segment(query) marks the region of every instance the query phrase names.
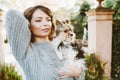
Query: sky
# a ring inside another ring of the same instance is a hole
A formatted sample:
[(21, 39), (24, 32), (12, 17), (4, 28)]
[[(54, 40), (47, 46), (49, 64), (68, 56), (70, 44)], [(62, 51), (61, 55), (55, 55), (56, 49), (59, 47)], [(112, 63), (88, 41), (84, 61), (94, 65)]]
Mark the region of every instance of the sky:
[[(84, 0), (0, 0), (0, 9), (1, 7), (4, 11), (8, 11), (7, 10), (12, 8), (13, 9), (19, 9), (20, 11), (24, 11), (24, 9), (28, 8), (28, 7), (40, 4), (45, 6), (48, 7), (54, 11), (58, 10), (59, 8), (63, 8), (68, 9), (73, 8), (76, 2), (80, 3), (81, 5)], [(91, 5), (92, 3), (94, 8), (96, 5), (95, 5), (96, 3), (97, 5), (96, 0), (87, 0)]]

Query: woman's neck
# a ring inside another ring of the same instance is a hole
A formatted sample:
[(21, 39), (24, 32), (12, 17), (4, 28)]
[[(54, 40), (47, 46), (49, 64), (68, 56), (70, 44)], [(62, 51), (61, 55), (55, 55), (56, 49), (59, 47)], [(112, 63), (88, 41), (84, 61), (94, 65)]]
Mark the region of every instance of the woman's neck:
[(44, 42), (49, 41), (49, 38), (47, 37), (36, 37), (34, 41), (35, 42)]

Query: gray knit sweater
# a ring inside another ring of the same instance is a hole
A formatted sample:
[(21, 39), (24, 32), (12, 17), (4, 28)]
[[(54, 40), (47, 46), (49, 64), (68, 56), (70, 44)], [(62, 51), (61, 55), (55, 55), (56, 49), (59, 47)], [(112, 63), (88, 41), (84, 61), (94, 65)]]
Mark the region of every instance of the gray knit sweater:
[(61, 79), (60, 78), (60, 77), (56, 70), (56, 68), (60, 67), (62, 63), (61, 62), (56, 55), (56, 54), (52, 45), (50, 41), (46, 42), (38, 42), (32, 43), (30, 42), (31, 36), (31, 32), (30, 32), (28, 27), (29, 23), (25, 18), (22, 13), (19, 12), (14, 10), (9, 10), (6, 15), (6, 28), (8, 36), (9, 43), (11, 47), (13, 55), (14, 55), (16, 59), (19, 63), (23, 69), (24, 72), (26, 77), (26, 80), (74, 80), (70, 77), (71, 78)]

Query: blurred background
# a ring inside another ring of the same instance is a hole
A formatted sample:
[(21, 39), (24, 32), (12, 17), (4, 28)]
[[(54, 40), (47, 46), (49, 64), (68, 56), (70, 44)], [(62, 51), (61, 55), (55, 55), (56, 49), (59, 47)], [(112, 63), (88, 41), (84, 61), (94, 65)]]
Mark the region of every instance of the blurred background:
[[(15, 66), (17, 71), (23, 76), (23, 80), (24, 78), (24, 74), (21, 68), (17, 62), (14, 58), (10, 49), (9, 45), (7, 43), (6, 30), (5, 32), (4, 25), (4, 17), (6, 12), (10, 9), (14, 9), (18, 10), (22, 12), (29, 7), (36, 5), (42, 5), (50, 8), (53, 12), (54, 20), (62, 20), (66, 19), (69, 20), (74, 27), (74, 31), (76, 34), (76, 38), (79, 39), (83, 39), (87, 40), (88, 39), (87, 34), (88, 36), (87, 29), (87, 17), (85, 13), (85, 12), (95, 8), (99, 5), (98, 4), (97, 0), (0, 0), (0, 45), (0, 62), (5, 61), (5, 63), (11, 64)], [(115, 14), (113, 16), (113, 37), (112, 56), (112, 77), (116, 79), (113, 80), (120, 80), (120, 0), (104, 0), (102, 4), (105, 7), (111, 9), (115, 11)], [(1, 48), (3, 48), (3, 52), (1, 49)]]
[(59, 18), (67, 17), (68, 18), (70, 17), (72, 13), (76, 13), (79, 9), (81, 4), (83, 4), (84, 1), (86, 1), (91, 5), (92, 5), (91, 7), (93, 8), (97, 6), (96, 3), (97, 5), (97, 1), (95, 0), (0, 0), (0, 7), (3, 11), (7, 11), (9, 9), (16, 9), (23, 12), (25, 9), (31, 6), (38, 5), (43, 5), (50, 8), (55, 14), (58, 18), (58, 14), (59, 16)]

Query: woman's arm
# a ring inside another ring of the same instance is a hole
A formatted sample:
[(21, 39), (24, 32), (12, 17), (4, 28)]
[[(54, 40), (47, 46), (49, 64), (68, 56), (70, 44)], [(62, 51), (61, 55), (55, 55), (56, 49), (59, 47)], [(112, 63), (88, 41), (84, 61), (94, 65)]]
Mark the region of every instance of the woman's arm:
[(29, 23), (26, 19), (23, 14), (15, 10), (9, 10), (6, 15), (6, 26), (5, 26), (7, 31), (8, 41), (11, 47), (13, 55), (14, 55), (17, 60), (20, 60), (25, 58), (26, 56), (26, 51), (28, 48), (30, 41), (31, 35), (30, 31), (28, 27)]
[(60, 74), (62, 78), (69, 77), (79, 77), (82, 73), (83, 72), (82, 68), (72, 65), (68, 65), (68, 66), (63, 67), (58, 70), (58, 71)]
[[(73, 63), (69, 64), (64, 64), (64, 66), (57, 69), (57, 70), (61, 76), (62, 78), (69, 77), (73, 77), (80, 78), (80, 79), (81, 80), (82, 77), (83, 78), (85, 77), (85, 70), (88, 68), (86, 68), (84, 59), (80, 59), (78, 60), (77, 60), (72, 64)], [(85, 79), (82, 79), (83, 80)]]

